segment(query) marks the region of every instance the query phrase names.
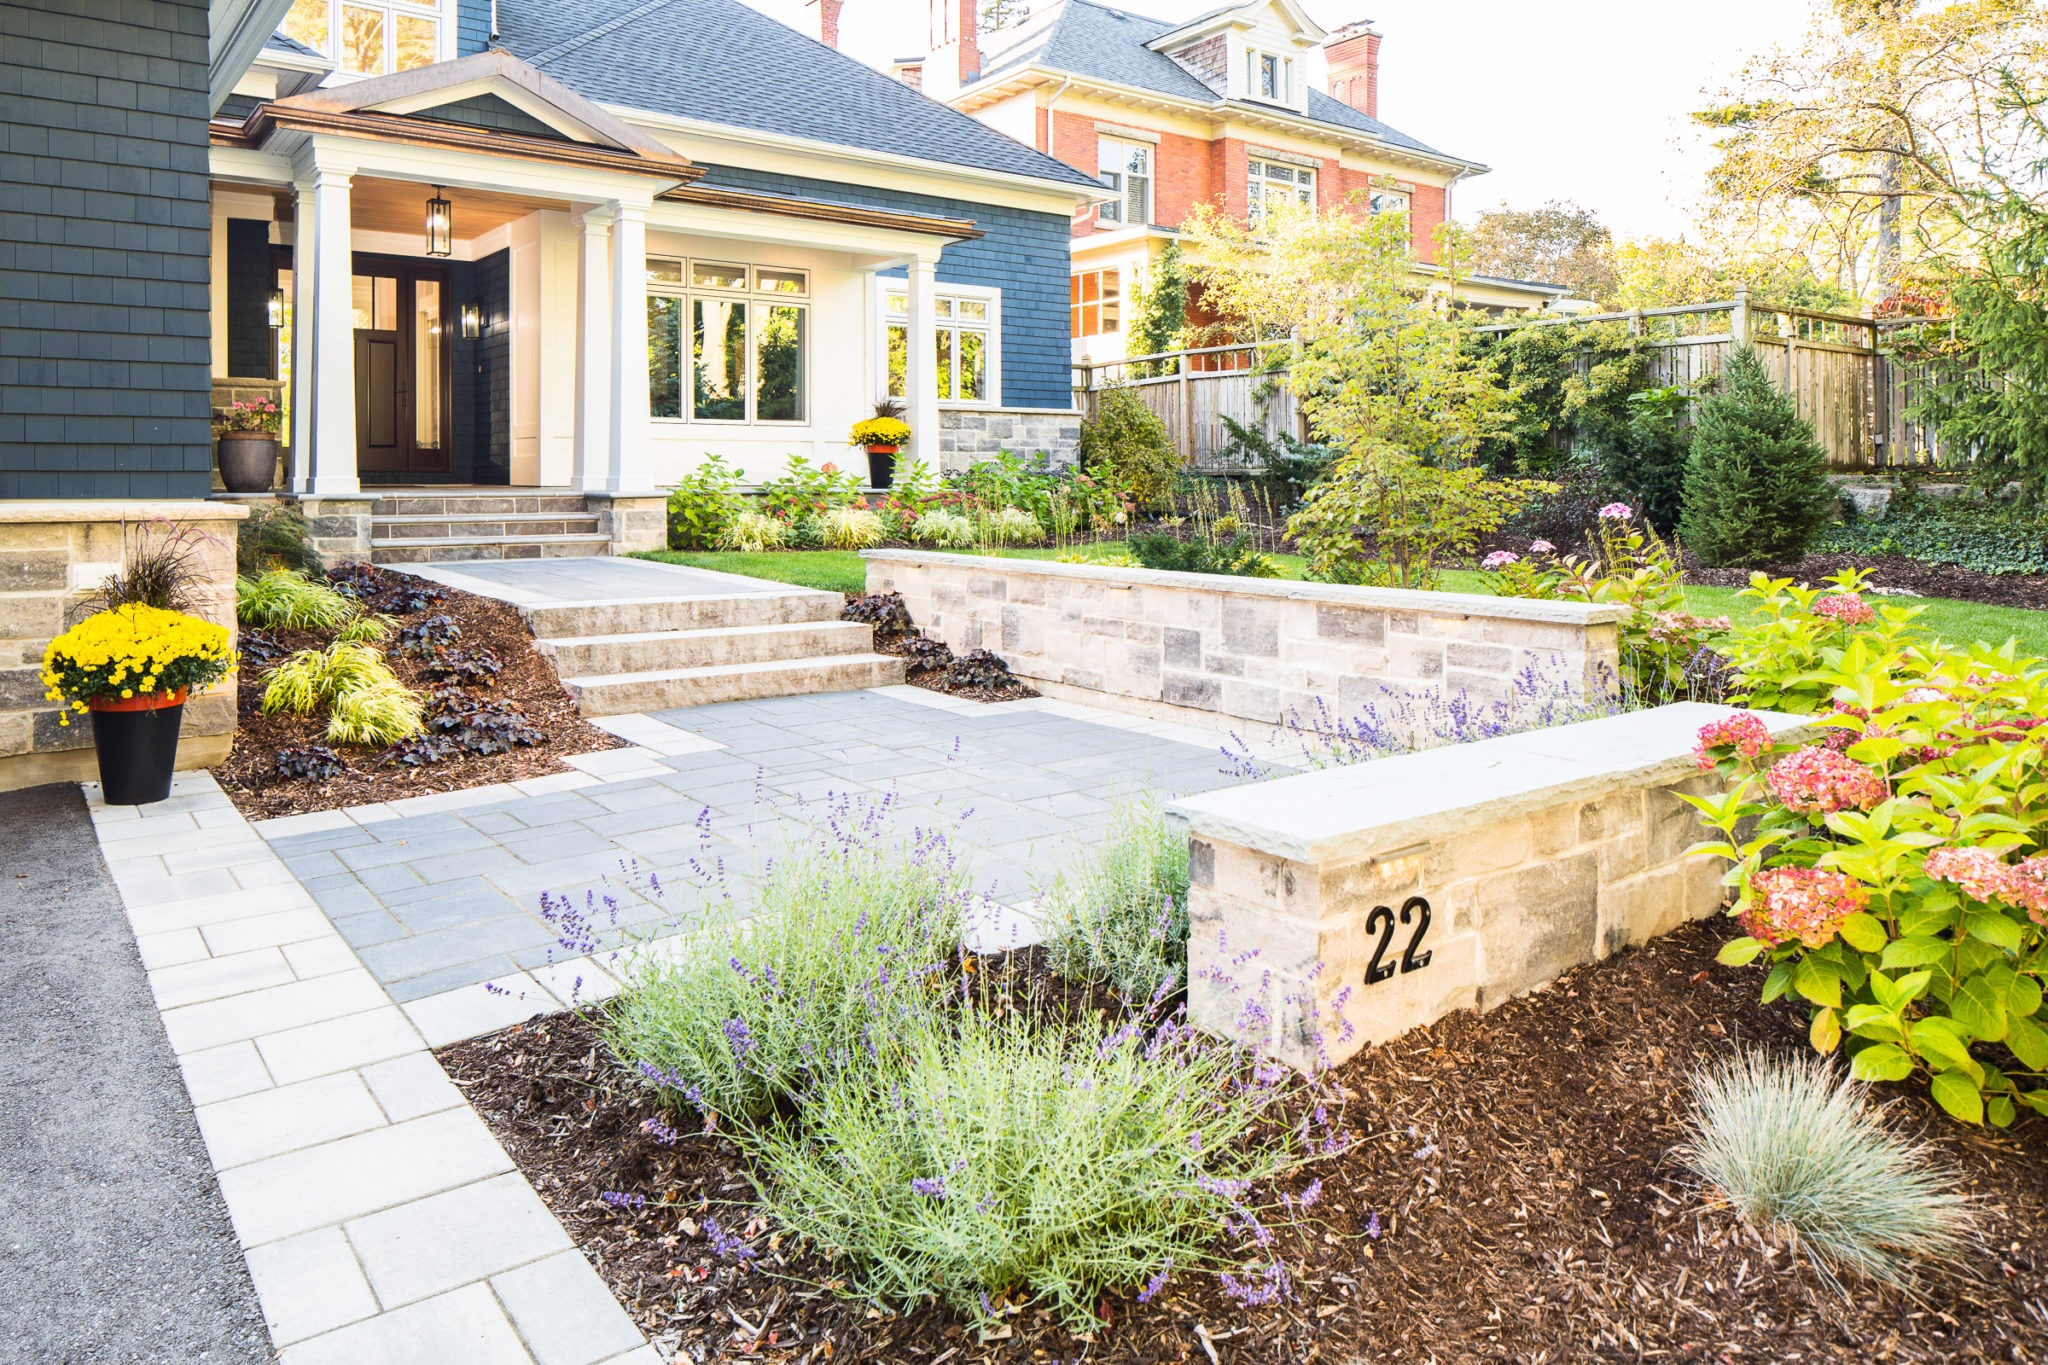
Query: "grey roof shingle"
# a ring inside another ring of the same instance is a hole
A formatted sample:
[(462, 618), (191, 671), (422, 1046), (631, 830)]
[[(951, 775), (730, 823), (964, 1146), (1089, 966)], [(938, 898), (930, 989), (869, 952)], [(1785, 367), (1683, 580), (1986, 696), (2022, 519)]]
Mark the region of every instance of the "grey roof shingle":
[(603, 103), (743, 129), (1094, 188), (1098, 181), (734, 0), (509, 0), (499, 0), (499, 45), (588, 98)]
[(267, 48), (274, 49), (302, 57), (315, 58), (324, 58), (324, 54), (279, 30), (272, 35), (265, 45)]
[[(1169, 57), (1145, 46), (1163, 34), (1186, 25), (1118, 10), (1086, 0), (1064, 0), (1014, 28), (989, 36), (982, 77), (1032, 64), (1207, 104), (1219, 103), (1221, 94)], [(1412, 137), (1321, 92), (1310, 91), (1307, 116), (1312, 120), (1371, 136), (1398, 147), (1430, 156), (1448, 156)], [(1265, 106), (1239, 101), (1225, 102), (1251, 111)]]

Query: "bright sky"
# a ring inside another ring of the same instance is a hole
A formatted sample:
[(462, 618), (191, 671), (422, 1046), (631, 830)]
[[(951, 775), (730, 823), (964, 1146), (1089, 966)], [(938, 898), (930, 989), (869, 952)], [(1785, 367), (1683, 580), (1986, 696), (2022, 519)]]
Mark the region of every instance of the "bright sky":
[[(1702, 90), (1733, 74), (1749, 52), (1796, 41), (1810, 12), (1807, 0), (1724, 0), (1702, 7), (1634, 0), (1570, 0), (1546, 5), (1520, 0), (1303, 0), (1310, 13), (1327, 28), (1370, 17), (1383, 34), (1381, 118), (1431, 146), (1492, 166), (1492, 173), (1460, 184), (1454, 207), (1465, 220), (1503, 200), (1527, 208), (1551, 198), (1576, 199), (1622, 235), (1677, 235), (1687, 228), (1685, 207), (1708, 163), (1686, 121)], [(926, 50), (929, 27), (927, 0), (847, 0), (841, 21), (842, 49), (871, 64)], [(1166, 19), (1183, 19), (1216, 7), (1220, 0), (1125, 0), (1120, 7)], [(747, 0), (786, 22), (802, 23), (802, 0)]]

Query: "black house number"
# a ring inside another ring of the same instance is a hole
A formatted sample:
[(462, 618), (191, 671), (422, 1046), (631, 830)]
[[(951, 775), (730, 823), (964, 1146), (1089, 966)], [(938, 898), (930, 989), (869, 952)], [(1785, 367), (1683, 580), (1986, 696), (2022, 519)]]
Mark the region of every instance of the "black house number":
[[(1404, 902), (1399, 911), (1399, 923), (1404, 926), (1413, 925), (1413, 931), (1398, 962), (1398, 970), (1403, 973), (1417, 971), (1430, 964), (1431, 952), (1420, 948), (1430, 925), (1431, 911), (1426, 898), (1415, 896)], [(1374, 907), (1366, 922), (1366, 933), (1379, 932), (1379, 940), (1365, 976), (1364, 985), (1369, 986), (1393, 976), (1397, 969), (1396, 961), (1386, 959), (1396, 927), (1396, 915), (1389, 906)]]

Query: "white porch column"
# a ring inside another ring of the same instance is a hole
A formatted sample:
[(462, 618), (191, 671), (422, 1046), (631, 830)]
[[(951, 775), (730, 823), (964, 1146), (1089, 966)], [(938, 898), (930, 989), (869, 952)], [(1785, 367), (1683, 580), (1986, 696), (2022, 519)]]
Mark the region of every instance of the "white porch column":
[(940, 426), (936, 353), (935, 295), (937, 257), (912, 259), (908, 265), (908, 324), (905, 381), (907, 420), (913, 431), (911, 455), (935, 473), (940, 470)]
[(609, 437), (610, 394), (608, 389), (612, 350), (609, 299), (609, 231), (613, 218), (607, 207), (588, 208), (579, 216), (579, 326), (576, 381), (576, 423), (573, 486), (582, 491), (605, 491), (608, 487), (611, 451)]
[(315, 224), (313, 312), (313, 356), (306, 389), (313, 397), (313, 425), (308, 493), (318, 497), (359, 493), (352, 288), (352, 236), (348, 170), (316, 165), (310, 173), (312, 208), (311, 219)]
[(310, 178), (295, 181), (296, 207), (293, 229), (293, 333), (290, 391), (292, 430), (289, 437), (291, 466), (288, 481), (293, 492), (303, 495), (310, 491), (312, 466), (310, 457), (314, 434), (312, 377), (314, 373), (315, 337), (315, 258), (317, 234), (314, 187)]
[(602, 487), (607, 491), (646, 491), (652, 488), (646, 311), (645, 245), (647, 204), (615, 201), (609, 206), (613, 219), (612, 239), (611, 354), (608, 467)]

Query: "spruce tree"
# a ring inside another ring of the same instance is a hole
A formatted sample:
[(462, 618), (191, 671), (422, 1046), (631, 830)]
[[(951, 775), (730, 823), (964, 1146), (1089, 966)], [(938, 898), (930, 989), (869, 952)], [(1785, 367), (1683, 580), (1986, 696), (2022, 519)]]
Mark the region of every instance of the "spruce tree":
[(1719, 390), (1702, 401), (1695, 425), (1680, 530), (1686, 546), (1707, 566), (1751, 566), (1799, 557), (1835, 505), (1836, 497), (1825, 477), (1825, 455), (1807, 423), (1798, 416), (1792, 398), (1775, 387), (1755, 349), (1745, 346), (1733, 352), (1725, 365)]

